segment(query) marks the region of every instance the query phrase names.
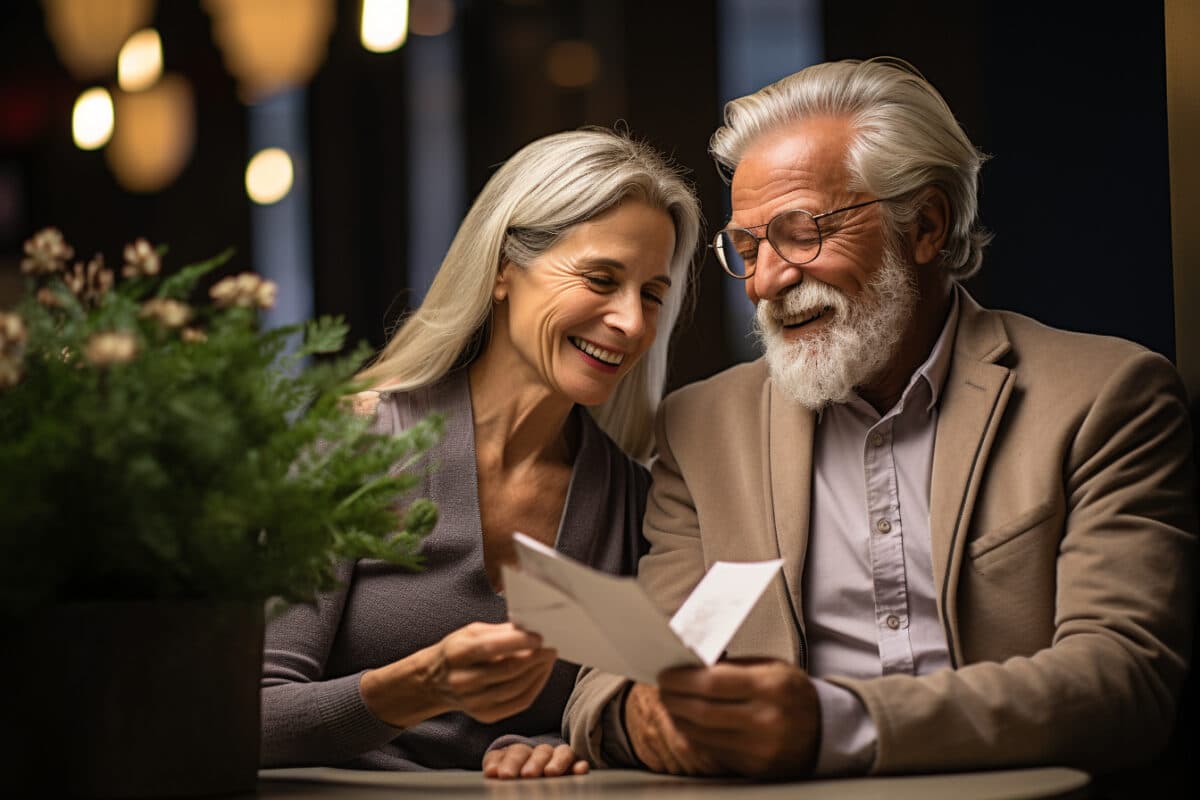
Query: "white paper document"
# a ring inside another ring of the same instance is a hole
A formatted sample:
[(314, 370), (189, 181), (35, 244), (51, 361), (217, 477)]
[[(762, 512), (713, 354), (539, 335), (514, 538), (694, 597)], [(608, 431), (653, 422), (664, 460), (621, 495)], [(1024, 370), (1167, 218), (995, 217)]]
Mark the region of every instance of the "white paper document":
[(520, 533), (514, 536), (519, 566), (503, 568), (504, 592), (511, 621), (542, 636), (545, 645), (557, 649), (560, 658), (655, 685), (658, 673), (670, 667), (713, 665), (782, 565), (782, 560), (744, 563), (716, 562), (670, 621), (661, 613), (633, 578), (607, 575), (568, 558)]

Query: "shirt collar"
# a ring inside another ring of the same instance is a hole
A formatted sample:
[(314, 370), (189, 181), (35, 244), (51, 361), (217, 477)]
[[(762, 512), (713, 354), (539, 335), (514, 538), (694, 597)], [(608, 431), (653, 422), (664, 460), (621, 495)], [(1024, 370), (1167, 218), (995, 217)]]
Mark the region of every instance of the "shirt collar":
[(924, 378), (930, 388), (930, 399), (925, 411), (930, 412), (937, 406), (948, 373), (959, 316), (959, 300), (957, 291), (952, 291), (952, 304), (941, 332), (925, 362), (918, 368), (905, 394), (910, 391), (913, 383), (920, 378)]
[[(923, 381), (928, 387), (928, 400), (924, 409), (926, 414), (931, 413), (938, 403), (948, 373), (959, 314), (958, 292), (952, 292), (952, 303), (941, 332), (929, 355), (913, 374), (896, 405), (881, 416), (855, 392), (848, 404), (871, 416), (882, 419), (905, 412), (911, 402), (917, 402), (921, 395), (915, 393)], [(822, 423), (824, 408), (817, 415), (818, 424)]]

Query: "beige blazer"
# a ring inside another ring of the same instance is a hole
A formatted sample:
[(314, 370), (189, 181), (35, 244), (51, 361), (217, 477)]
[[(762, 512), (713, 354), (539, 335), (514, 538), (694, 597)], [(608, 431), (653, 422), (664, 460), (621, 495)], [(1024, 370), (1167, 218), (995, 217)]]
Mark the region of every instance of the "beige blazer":
[[(1101, 771), (1150, 759), (1167, 741), (1190, 652), (1196, 522), (1190, 426), (1181, 382), (1168, 360), (1124, 340), (1054, 330), (1021, 315), (984, 310), (959, 288), (962, 311), (938, 417), (930, 492), (930, 529), (938, 612), (955, 668), (918, 677), (902, 675), (860, 680), (824, 676), (858, 695), (878, 728), (875, 773), (1053, 763)], [(774, 389), (762, 360), (738, 366), (673, 393), (661, 407), (657, 427), (659, 453), (644, 526), (651, 550), (640, 562), (638, 578), (666, 612), (675, 610), (713, 562), (783, 558), (785, 567), (729, 648), (730, 656), (769, 656), (804, 665), (805, 652), (802, 589), (808, 532), (814, 417)], [(582, 675), (567, 707), (563, 730), (578, 753), (600, 764), (603, 708), (623, 687), (622, 678), (593, 672)]]

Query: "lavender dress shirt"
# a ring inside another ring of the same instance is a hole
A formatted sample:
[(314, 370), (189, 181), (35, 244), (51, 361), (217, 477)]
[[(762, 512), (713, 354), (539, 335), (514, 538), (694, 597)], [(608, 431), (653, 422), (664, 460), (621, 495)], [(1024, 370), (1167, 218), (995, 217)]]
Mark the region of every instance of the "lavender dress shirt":
[(948, 370), (958, 317), (957, 293), (945, 324), (927, 360), (917, 369), (897, 404), (882, 416), (862, 398), (829, 407), (819, 417), (815, 435), (810, 533), (803, 583), (809, 672), (814, 678), (822, 716), (822, 735), (816, 771), (819, 776), (866, 772), (875, 757), (876, 727), (855, 694), (820, 679), (827, 676), (866, 678), (892, 674), (922, 675), (951, 666), (946, 639), (938, 620), (932, 565), (929, 511), (930, 481), (940, 394)]

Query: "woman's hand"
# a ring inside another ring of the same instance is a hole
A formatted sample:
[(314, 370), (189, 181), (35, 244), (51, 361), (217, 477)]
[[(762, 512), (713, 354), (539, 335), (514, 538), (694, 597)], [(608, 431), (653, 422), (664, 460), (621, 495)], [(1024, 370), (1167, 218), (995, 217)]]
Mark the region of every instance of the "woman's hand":
[(554, 777), (570, 774), (579, 775), (586, 774), (590, 768), (588, 762), (577, 757), (569, 745), (563, 744), (556, 747), (544, 743), (534, 747), (519, 743), (489, 751), (484, 756), (482, 764), (484, 776), (488, 778), (510, 779), (519, 778)]
[(556, 656), (555, 650), (542, 648), (540, 636), (520, 630), (510, 623), (499, 624), (472, 623), (449, 634), (438, 643), (384, 667), (364, 673), (360, 681), (360, 693), (368, 709), (378, 718), (396, 727), (409, 727), (431, 717), (453, 710), (462, 711), (480, 722), (489, 723), (511, 716), (527, 708), (540, 692), (551, 672)]

